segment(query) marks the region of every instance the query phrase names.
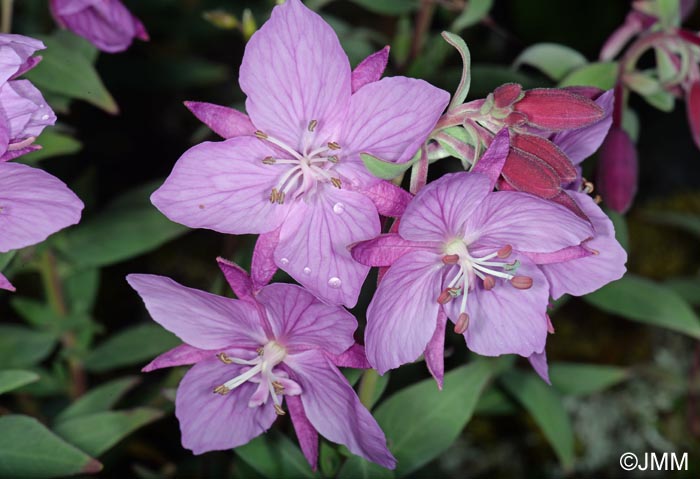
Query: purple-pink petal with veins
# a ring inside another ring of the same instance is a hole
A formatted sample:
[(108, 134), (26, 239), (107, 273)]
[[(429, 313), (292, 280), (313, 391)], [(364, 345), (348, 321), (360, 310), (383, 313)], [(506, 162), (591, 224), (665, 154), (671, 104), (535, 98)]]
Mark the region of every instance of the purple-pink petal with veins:
[(356, 92), (365, 85), (379, 80), (384, 72), (388, 62), (390, 50), (390, 46), (387, 45), (382, 49), (368, 56), (358, 64), (352, 72), (351, 77), (351, 83), (352, 93)]
[(0, 84), (3, 84), (9, 80), (27, 71), (37, 63), (39, 57), (31, 58), (36, 51), (45, 49), (45, 45), (39, 40), (27, 36), (5, 33), (0, 34)]
[(215, 358), (196, 363), (186, 374), (179, 384), (176, 397), (175, 412), (180, 424), (182, 445), (197, 454), (215, 450), (228, 450), (245, 444), (270, 428), (277, 416), (270, 400), (264, 406), (252, 408), (248, 406), (249, 400), (259, 386), (252, 382), (245, 382), (225, 395), (213, 394), (214, 388), (239, 375), (245, 366), (230, 364), (225, 365)]
[(581, 244), (576, 246), (570, 246), (554, 252), (548, 253), (534, 253), (522, 252), (527, 256), (537, 265), (545, 265), (565, 262), (587, 257), (595, 254), (589, 249)]
[(547, 384), (551, 385), (551, 383), (548, 372), (548, 364), (546, 354), (544, 350), (539, 353), (533, 353), (528, 359), (531, 365), (535, 371)]
[(303, 454), (313, 471), (317, 470), (319, 439), (318, 433), (306, 416), (300, 396), (285, 396), (287, 406), (296, 435)]
[(254, 134), (256, 130), (248, 116), (232, 108), (204, 102), (186, 101), (183, 103), (197, 118), (217, 134), (225, 139), (233, 138), (239, 136), (249, 136)]
[(428, 343), (424, 352), (425, 362), (431, 374), (437, 382), (438, 389), (442, 390), (444, 377), (444, 348), (447, 316), (444, 310), (440, 307), (437, 317), (437, 325), (432, 337)]
[(502, 128), (494, 138), (486, 151), (473, 167), (471, 173), (479, 173), (484, 175), (489, 178), (493, 190), (504, 166), (509, 153), (510, 141), (510, 136), (507, 128)]
[(186, 343), (199, 349), (214, 350), (232, 346), (254, 350), (267, 342), (258, 311), (256, 307), (246, 302), (223, 297), (183, 286), (167, 277), (144, 274), (132, 274), (127, 276), (128, 283), (138, 292), (152, 318), (163, 327), (176, 335)]
[(358, 344), (354, 344), (348, 349), (339, 355), (327, 354), (327, 355), (336, 366), (341, 367), (346, 367), (358, 369), (368, 369), (372, 367), (367, 360), (365, 350), (363, 346)]
[(479, 205), (487, 196), (491, 190), (490, 178), (482, 174), (474, 174), (463, 172), (445, 175), (425, 186), (408, 206), (399, 226), (399, 233), (405, 239), (413, 241), (433, 241), (442, 242), (463, 234), (465, 224)]
[(367, 266), (376, 267), (390, 266), (401, 257), (414, 251), (423, 250), (431, 251), (436, 249), (434, 243), (409, 241), (404, 239), (397, 233), (382, 234), (370, 240), (360, 242), (352, 246), (351, 250), (353, 259), (358, 262)]
[(45, 127), (53, 125), (56, 121), (56, 117), (53, 111), (46, 103), (40, 91), (28, 80), (12, 80), (0, 86), (0, 107), (2, 115), (8, 120), (10, 144), (21, 142), (26, 139), (39, 136)]
[(280, 231), (279, 243), (275, 252), (275, 263), (318, 297), (331, 304), (342, 304), (354, 308), (362, 285), (370, 268), (354, 261), (348, 248), (352, 244), (375, 237), (380, 233), (379, 217), (372, 201), (361, 194), (350, 190), (333, 188), (328, 184), (319, 184), (319, 191), (307, 201), (299, 201), (294, 204)]
[(361, 188), (358, 191), (362, 193), (373, 201), (380, 215), (384, 216), (397, 218), (403, 215), (408, 205), (413, 197), (409, 192), (400, 187), (395, 185), (388, 181), (380, 181), (365, 189)]
[(59, 179), (42, 170), (16, 163), (0, 163), (0, 236), (0, 252), (6, 252), (42, 242), (50, 235), (62, 229), (75, 224), (80, 220), (83, 204), (77, 196)]
[(336, 142), (338, 138), (329, 138), (329, 134), (337, 132), (345, 116), (351, 93), (351, 73), (349, 61), (333, 29), (317, 14), (308, 9), (298, 0), (289, 0), (274, 8), (270, 18), (251, 38), (247, 44), (240, 69), (239, 82), (242, 90), (247, 95), (246, 108), (252, 122), (257, 128), (289, 145), (299, 151), (303, 150), (302, 140), (310, 122), (316, 120), (315, 136)]
[(436, 328), (438, 313), (440, 306), (437, 300), (441, 292), (443, 263), (439, 254), (422, 251), (415, 251), (400, 258), (390, 267), (384, 276), (367, 310), (367, 327), (365, 331), (365, 347), (369, 362), (380, 374), (406, 363), (414, 361), (424, 352)]
[(571, 195), (591, 220), (595, 229), (595, 234), (594, 238), (584, 243), (583, 247), (591, 253), (583, 257), (561, 262), (548, 264), (540, 266), (550, 283), (550, 294), (556, 300), (564, 294), (579, 296), (593, 292), (606, 284), (622, 277), (626, 271), (627, 254), (615, 237), (614, 227), (611, 221), (594, 201), (588, 195), (572, 192)]
[(15, 288), (5, 276), (0, 273), (0, 289), (2, 289), (14, 292), (16, 290)]
[(290, 354), (309, 349), (318, 349), (335, 355), (343, 353), (354, 344), (353, 334), (357, 328), (357, 322), (353, 315), (340, 306), (333, 306), (322, 302), (305, 289), (297, 285), (281, 283), (274, 283), (264, 287), (257, 293), (257, 299), (263, 306), (272, 329), (271, 338), (283, 345)]
[(274, 252), (279, 242), (279, 237), (281, 226), (270, 232), (260, 234), (257, 239), (254, 247), (251, 268), (251, 276), (253, 283), (254, 289), (258, 290), (269, 283), (277, 270), (278, 269), (274, 259)]
[(148, 372), (159, 369), (178, 366), (194, 364), (199, 362), (208, 358), (214, 358), (219, 351), (217, 350), (205, 350), (196, 348), (187, 344), (182, 344), (159, 355), (148, 364), (142, 368), (141, 372)]
[(254, 301), (253, 296), (253, 286), (250, 277), (246, 271), (236, 264), (221, 257), (217, 257), (217, 262), (227, 281), (233, 291), (238, 298), (242, 300), (250, 300)]
[(326, 356), (317, 351), (306, 351), (298, 354), (290, 354), (285, 360), (286, 365), (293, 371), (295, 380), (301, 385), (303, 392), (300, 397), (307, 417), (315, 429), (328, 440), (346, 446), (352, 453), (390, 469), (395, 467), (396, 461), (387, 448), (385, 435), (371, 414), (362, 404), (347, 380), (330, 361)]
[(183, 154), (164, 183), (151, 197), (152, 202), (168, 219), (192, 228), (205, 228), (228, 234), (256, 234), (268, 232), (280, 226), (289, 208), (267, 201), (271, 191), (278, 183), (280, 171), (273, 165), (264, 165), (261, 160), (276, 153), (262, 141), (254, 137), (238, 137), (220, 142), (205, 142), (193, 147)]
[(4, 153), (0, 158), (0, 162), (7, 162), (24, 155), (32, 152), (37, 151), (42, 149), (41, 145), (31, 144), (33, 145), (15, 150), (9, 150)]

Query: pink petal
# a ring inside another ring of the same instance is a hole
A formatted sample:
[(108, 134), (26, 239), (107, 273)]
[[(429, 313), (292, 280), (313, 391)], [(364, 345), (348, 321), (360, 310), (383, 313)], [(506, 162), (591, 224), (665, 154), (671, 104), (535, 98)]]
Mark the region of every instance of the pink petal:
[(240, 374), (242, 368), (236, 364), (226, 365), (215, 359), (209, 359), (198, 363), (189, 370), (180, 383), (176, 398), (176, 415), (180, 423), (183, 446), (197, 454), (215, 450), (226, 450), (244, 445), (252, 439), (269, 429), (277, 417), (271, 401), (260, 407), (248, 408), (249, 399), (258, 387), (255, 383), (247, 382), (225, 395), (214, 394), (213, 389)]
[(285, 362), (293, 371), (303, 391), (300, 397), (307, 417), (315, 429), (328, 440), (345, 446), (354, 454), (387, 468), (394, 469), (396, 462), (386, 446), (386, 437), (368, 410), (363, 406), (347, 380), (325, 356), (313, 350), (288, 356)]
[(587, 127), (559, 132), (552, 137), (552, 141), (562, 150), (575, 165), (579, 164), (584, 160), (594, 154), (602, 144), (609, 130), (612, 123), (612, 112), (614, 104), (614, 90), (610, 89), (595, 100), (595, 103), (603, 109), (605, 113), (603, 119)]
[(248, 303), (218, 296), (202, 291), (185, 287), (166, 277), (146, 274), (132, 274), (127, 276), (127, 281), (139, 294), (152, 318), (162, 326), (176, 335), (185, 342), (199, 349), (214, 350), (233, 346), (243, 348), (255, 349), (267, 342), (261, 324), (260, 317), (256, 308)]
[(378, 81), (386, 68), (388, 62), (390, 50), (390, 46), (387, 45), (382, 49), (372, 54), (366, 58), (352, 71), (351, 80), (352, 92), (354, 93), (367, 84)]
[(76, 224), (80, 220), (83, 203), (62, 181), (41, 170), (21, 164), (11, 163), (0, 163), (0, 232), (0, 252), (6, 252), (42, 242), (50, 235), (66, 227)]
[(358, 369), (368, 369), (372, 367), (367, 360), (365, 350), (363, 346), (358, 344), (354, 344), (349, 349), (338, 355), (326, 354), (331, 359), (332, 363), (339, 367), (346, 367)]
[(402, 77), (390, 77), (368, 84), (352, 96), (348, 113), (343, 130), (338, 141), (343, 148), (343, 156), (338, 166), (340, 172), (343, 166), (343, 160), (347, 156), (359, 163), (359, 153), (368, 153), (387, 161), (403, 164), (411, 159), (435, 126), (450, 98), (448, 93), (431, 85), (425, 81)]
[(239, 81), (241, 88), (247, 96), (246, 109), (254, 125), (269, 135), (273, 136), (299, 151), (303, 150), (301, 142), (310, 122), (316, 120), (318, 124), (315, 133), (317, 137), (326, 138), (339, 127), (345, 113), (351, 93), (351, 74), (349, 62), (332, 28), (319, 16), (307, 8), (298, 0), (288, 0), (285, 4), (274, 7), (271, 17), (252, 37), (247, 44), (240, 71)]
[(3, 84), (20, 73), (20, 71), (27, 71), (26, 64), (31, 63), (33, 59), (31, 57), (36, 51), (45, 49), (45, 45), (39, 40), (21, 35), (4, 33), (0, 35), (0, 84)]
[(371, 199), (374, 203), (380, 215), (395, 218), (403, 215), (407, 206), (413, 197), (409, 192), (387, 181), (381, 181), (374, 184), (370, 188), (360, 190), (363, 194)]
[(404, 240), (399, 234), (393, 233), (383, 234), (371, 240), (363, 241), (353, 246), (351, 252), (354, 259), (362, 264), (375, 267), (390, 266), (401, 257), (407, 254), (420, 249), (428, 251), (437, 249), (432, 243), (423, 243)]
[(38, 137), (46, 126), (52, 126), (56, 120), (55, 114), (47, 104), (39, 90), (27, 80), (12, 80), (0, 86), (0, 104), (3, 115), (7, 120), (9, 125), (9, 139), (14, 143), (32, 137)]
[(14, 287), (5, 276), (0, 273), (0, 289), (2, 289), (14, 292), (16, 290)]
[(543, 351), (539, 353), (533, 353), (528, 359), (531, 365), (535, 371), (547, 384), (551, 385), (551, 383), (548, 372), (548, 365), (547, 360), (546, 353), (543, 349)]
[(255, 290), (257, 290), (268, 284), (271, 280), (277, 270), (277, 266), (274, 261), (274, 252), (279, 242), (279, 235), (281, 227), (270, 232), (260, 234), (256, 242), (253, 253), (251, 269), (251, 276)]
[(286, 396), (285, 398), (292, 422), (296, 434), (301, 448), (304, 455), (314, 472), (317, 469), (319, 438), (316, 430), (306, 416), (301, 399), (297, 396)]
[(444, 310), (440, 307), (437, 318), (437, 326), (425, 350), (424, 355), (427, 366), (431, 374), (435, 379), (440, 390), (443, 388), (444, 368), (444, 350), (445, 336), (447, 316)]
[(248, 116), (232, 108), (204, 102), (187, 101), (183, 103), (195, 116), (217, 134), (226, 139), (233, 138), (239, 136), (253, 135), (256, 129), (251, 122)]
[(572, 193), (574, 198), (591, 220), (595, 228), (595, 236), (592, 240), (585, 242), (585, 248), (596, 253), (575, 259), (541, 266), (551, 286), (551, 295), (555, 300), (565, 294), (580, 296), (593, 292), (606, 284), (622, 277), (626, 271), (625, 265), (627, 258), (627, 254), (616, 239), (613, 225), (611, 221), (589, 196), (579, 193)]
[(431, 241), (444, 242), (452, 237), (461, 235), (467, 220), (491, 191), (491, 186), (489, 178), (481, 174), (473, 174), (462, 172), (445, 175), (425, 186), (408, 206), (399, 226), (399, 232), (404, 239), (415, 241)]
[(194, 364), (209, 358), (214, 358), (219, 351), (204, 350), (193, 347), (187, 344), (182, 344), (158, 356), (147, 365), (142, 368), (142, 372), (148, 372), (159, 369), (178, 366)]
[(620, 128), (612, 128), (602, 146), (599, 153), (597, 183), (604, 200), (614, 211), (621, 213), (627, 212), (631, 206), (637, 191), (638, 171), (638, 160), (636, 147), (626, 132)]
[(329, 185), (323, 185), (317, 195), (308, 201), (303, 200), (296, 203), (280, 231), (279, 244), (275, 252), (275, 261), (278, 266), (287, 272), (296, 280), (324, 301), (333, 304), (343, 304), (351, 308), (356, 304), (360, 289), (370, 268), (354, 261), (348, 248), (351, 244), (377, 236), (380, 231), (379, 217), (372, 202), (361, 194), (349, 190), (333, 188)]
[(441, 292), (443, 266), (440, 255), (423, 251), (416, 251), (400, 258), (391, 266), (380, 283), (367, 311), (367, 327), (365, 331), (365, 344), (367, 357), (370, 363), (380, 374), (406, 363), (415, 361), (424, 351), (436, 329), (436, 320), (440, 306), (437, 299)]
[(253, 286), (248, 273), (239, 266), (232, 262), (218, 256), (217, 262), (228, 283), (238, 298), (244, 300), (252, 300), (253, 294)]
[(151, 197), (152, 203), (171, 220), (193, 228), (205, 228), (229, 234), (254, 234), (268, 232), (280, 225), (288, 208), (269, 202), (270, 192), (280, 178), (280, 166), (263, 164), (261, 160), (275, 153), (256, 137), (239, 137), (221, 142), (205, 142), (190, 149), (179, 159), (170, 175), (165, 182)]
[(475, 242), (474, 247), (481, 247), (495, 251), (508, 244), (518, 251), (528, 251), (536, 253), (557, 251), (569, 246), (574, 246), (593, 236), (592, 226), (562, 206), (524, 193), (507, 191), (500, 191), (491, 194), (482, 202), (465, 224), (467, 243)]
[(510, 139), (509, 130), (503, 127), (494, 138), (486, 151), (474, 166), (470, 172), (482, 174), (489, 178), (491, 185), (491, 190), (493, 189), (502, 171), (509, 153)]
[[(517, 354), (527, 357), (544, 349), (547, 335), (546, 311), (549, 297), (549, 286), (545, 277), (534, 264), (524, 256), (518, 256), (521, 264), (517, 274), (531, 277), (533, 281), (532, 287), (526, 290), (517, 289), (507, 282), (499, 280), (492, 290), (484, 290), (482, 284), (477, 284), (476, 289), (469, 292), (467, 304), (467, 312), (470, 317), (470, 322), (467, 330), (464, 334), (469, 349), (479, 354), (487, 356), (498, 356), (504, 354)], [(452, 322), (458, 321), (460, 301), (454, 300), (445, 307)]]
[(271, 325), (273, 338), (285, 347), (291, 353), (312, 348), (326, 351), (332, 354), (341, 354), (354, 344), (353, 334), (357, 328), (357, 322), (351, 314), (341, 307), (328, 305), (320, 301), (308, 291), (296, 285), (280, 283), (275, 283), (262, 288), (256, 298), (264, 307)]

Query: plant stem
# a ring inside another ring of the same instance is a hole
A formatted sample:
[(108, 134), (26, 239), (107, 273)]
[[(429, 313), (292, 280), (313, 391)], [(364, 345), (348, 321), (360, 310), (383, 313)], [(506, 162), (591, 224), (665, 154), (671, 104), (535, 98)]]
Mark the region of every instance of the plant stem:
[[(56, 265), (55, 255), (48, 249), (42, 253), (40, 271), (47, 299), (51, 308), (58, 317), (65, 318), (68, 314), (68, 310), (66, 304), (61, 281)], [(71, 377), (71, 384), (70, 395), (74, 398), (81, 396), (86, 390), (86, 377), (80, 360), (69, 354), (67, 359)], [(75, 347), (76, 341), (75, 333), (71, 331), (65, 331), (60, 339), (64, 349), (69, 350)]]
[(1, 9), (2, 7), (1, 16), (0, 31), (3, 33), (10, 33), (12, 25), (13, 0), (2, 0)]
[(377, 383), (380, 375), (373, 369), (367, 369), (362, 375), (360, 382), (359, 391), (358, 395), (361, 402), (367, 409), (370, 409), (374, 399)]

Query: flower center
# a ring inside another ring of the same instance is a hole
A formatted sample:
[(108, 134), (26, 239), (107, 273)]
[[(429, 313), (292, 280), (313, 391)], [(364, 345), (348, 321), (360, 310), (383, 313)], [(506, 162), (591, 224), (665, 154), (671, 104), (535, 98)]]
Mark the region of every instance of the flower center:
[(249, 366), (241, 370), (241, 374), (216, 387), (213, 392), (221, 395), (225, 395), (248, 381), (260, 384), (249, 400), (249, 407), (258, 407), (266, 403), (271, 396), (277, 415), (285, 415), (281, 405), (283, 395), (297, 395), (301, 393), (301, 388), (297, 383), (290, 379), (286, 372), (275, 367), (283, 362), (287, 354), (285, 348), (274, 340), (257, 349), (257, 356), (252, 359), (231, 358), (224, 352), (217, 353), (217, 358), (226, 365), (235, 364)]
[(451, 280), (444, 291), (442, 291), (437, 300), (440, 304), (446, 304), (458, 296), (462, 296), (459, 316), (455, 326), (455, 332), (462, 335), (469, 325), (469, 317), (466, 311), (467, 299), (469, 291), (476, 287), (479, 280), (483, 282), (484, 289), (488, 291), (497, 286), (496, 278), (510, 282), (515, 287), (519, 289), (529, 289), (532, 285), (532, 278), (525, 276), (517, 276), (516, 272), (520, 265), (518, 260), (511, 262), (504, 261), (512, 254), (512, 248), (509, 244), (492, 253), (481, 257), (472, 256), (469, 252), (467, 244), (461, 239), (457, 239), (444, 246), (443, 264), (458, 266), (456, 274)]
[(271, 191), (269, 199), (271, 203), (283, 204), (286, 199), (295, 199), (316, 187), (318, 183), (330, 183), (337, 188), (341, 188), (341, 179), (337, 176), (333, 176), (333, 167), (339, 160), (336, 152), (342, 148), (338, 143), (331, 141), (320, 147), (312, 148), (313, 144), (318, 142), (314, 134), (319, 122), (313, 119), (308, 126), (304, 138), (303, 153), (299, 152), (282, 141), (271, 136), (261, 131), (256, 131), (255, 136), (262, 140), (268, 141), (287, 153), (291, 157), (283, 158), (277, 158), (270, 156), (263, 159), (262, 163), (266, 165), (284, 165), (284, 170), (281, 174), (277, 184)]

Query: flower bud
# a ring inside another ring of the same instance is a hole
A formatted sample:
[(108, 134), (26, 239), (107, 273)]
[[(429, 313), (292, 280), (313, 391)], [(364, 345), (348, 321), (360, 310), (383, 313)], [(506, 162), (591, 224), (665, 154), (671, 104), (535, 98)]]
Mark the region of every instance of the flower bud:
[(614, 210), (620, 213), (625, 213), (630, 207), (636, 193), (637, 188), (638, 160), (635, 146), (626, 132), (620, 128), (614, 126), (610, 131), (600, 150), (600, 157), (598, 165), (598, 187), (605, 202)]
[(686, 110), (688, 121), (693, 139), (696, 145), (700, 148), (700, 79), (692, 84), (686, 94)]
[(525, 114), (528, 119), (528, 124), (534, 127), (552, 131), (560, 131), (585, 127), (600, 120), (605, 116), (605, 112), (592, 100), (567, 90), (561, 89), (551, 89), (541, 88), (526, 91), (522, 99), (515, 103), (515, 111)]

